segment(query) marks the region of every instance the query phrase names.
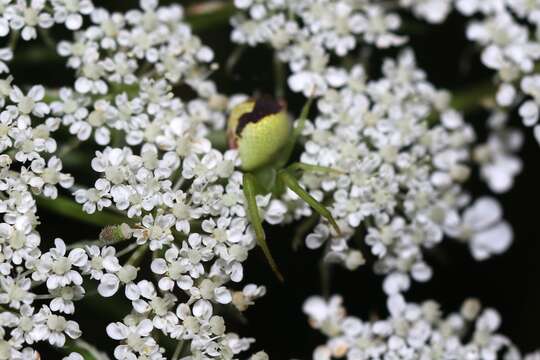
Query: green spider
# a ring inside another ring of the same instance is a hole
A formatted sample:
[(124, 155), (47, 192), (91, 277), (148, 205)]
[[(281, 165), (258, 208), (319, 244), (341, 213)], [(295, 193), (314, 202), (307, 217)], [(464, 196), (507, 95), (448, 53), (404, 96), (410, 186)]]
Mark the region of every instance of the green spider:
[(270, 193), (277, 197), (281, 195), (288, 188), (294, 192), (317, 212), (321, 216), (327, 219), (339, 235), (339, 227), (328, 209), (301, 187), (296, 177), (298, 171), (308, 171), (322, 173), (332, 173), (339, 174), (339, 171), (325, 167), (306, 164), (298, 162), (288, 165), (295, 145), (303, 129), (313, 98), (309, 99), (302, 110), (297, 127), (293, 129), (285, 110), (279, 103), (270, 98), (261, 97), (255, 100), (249, 100), (238, 105), (231, 111), (228, 121), (227, 134), (230, 148), (238, 149), (243, 172), (243, 190), (246, 200), (246, 209), (249, 220), (255, 232), (256, 239), (272, 269), (280, 281), (284, 281), (282, 277), (268, 247), (259, 210), (256, 203), (256, 195), (265, 195)]

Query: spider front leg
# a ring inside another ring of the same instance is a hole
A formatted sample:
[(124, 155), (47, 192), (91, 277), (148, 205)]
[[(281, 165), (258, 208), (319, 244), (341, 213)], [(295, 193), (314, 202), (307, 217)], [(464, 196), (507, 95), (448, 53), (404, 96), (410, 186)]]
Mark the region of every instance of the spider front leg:
[[(278, 178), (283, 184), (294, 192), (317, 212), (321, 216), (327, 219), (338, 234), (341, 234), (339, 227), (336, 222), (329, 210), (321, 203), (310, 195), (306, 190), (301, 187), (298, 181), (293, 174), (289, 167), (288, 169), (283, 169), (278, 172)], [(301, 165), (303, 166), (308, 164), (302, 164), (298, 163), (297, 167)], [(323, 167), (316, 167), (321, 169)]]
[(262, 221), (256, 201), (256, 196), (257, 192), (256, 190), (257, 184), (255, 176), (249, 173), (243, 173), (243, 190), (246, 201), (246, 207), (248, 218), (254, 230), (257, 242), (263, 251), (264, 254), (273, 271), (279, 280), (283, 283), (284, 279), (277, 266), (272, 256), (267, 244), (264, 230), (262, 226)]
[(336, 175), (343, 175), (345, 172), (328, 167), (321, 166), (308, 164), (300, 162), (295, 162), (287, 167), (287, 170), (292, 173), (299, 171), (327, 174)]

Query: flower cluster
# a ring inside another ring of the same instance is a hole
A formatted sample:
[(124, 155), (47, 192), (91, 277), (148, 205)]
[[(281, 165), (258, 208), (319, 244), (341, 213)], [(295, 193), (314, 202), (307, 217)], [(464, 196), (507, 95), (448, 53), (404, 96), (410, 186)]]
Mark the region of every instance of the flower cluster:
[[(456, 9), (463, 15), (476, 18), (470, 22), (466, 32), (467, 38), (482, 47), (481, 61), (488, 68), (497, 72), (496, 81), (498, 89), (495, 95), (495, 102), (488, 104), (496, 123), (491, 137), (488, 141), (488, 146), (484, 147), (481, 162), (483, 175), (487, 178), (493, 175), (495, 180), (487, 180), (491, 189), (496, 192), (506, 191), (511, 187), (513, 175), (520, 171), (520, 165), (513, 154), (519, 149), (520, 141), (517, 137), (515, 129), (508, 129), (503, 119), (509, 116), (515, 106), (519, 104), (519, 113), (525, 126), (534, 127), (534, 135), (540, 144), (540, 126), (536, 125), (538, 121), (540, 101), (540, 81), (537, 64), (540, 59), (540, 42), (537, 37), (540, 26), (540, 6), (537, 2), (515, 1), (485, 2), (460, 0), (455, 3)], [(500, 135), (507, 139), (500, 141)], [(486, 166), (486, 159), (491, 164)]]
[(0, 356), (6, 359), (30, 359), (37, 355), (29, 345), (41, 341), (48, 341), (51, 345), (63, 346), (67, 337), (74, 339), (80, 336), (81, 332), (77, 323), (64, 317), (74, 313), (73, 301), (81, 299), (84, 292), (80, 270), (88, 261), (83, 249), (74, 249), (68, 253), (62, 240), (56, 239), (56, 246), (45, 253), (41, 252), (41, 238), (36, 228), (39, 223), (36, 204), (38, 198), (57, 198), (59, 187), (70, 188), (74, 180), (70, 175), (62, 172), (62, 161), (54, 155), (58, 145), (52, 135), (59, 127), (60, 119), (50, 116), (50, 108), (44, 101), (44, 87), (34, 86), (26, 93), (12, 83), (12, 77), (0, 80), (0, 170), (0, 334)]
[[(243, 205), (244, 199), (240, 185), (241, 173), (234, 172), (235, 152), (221, 153), (213, 149), (204, 154), (192, 153), (185, 158), (179, 172), (180, 158), (175, 152), (166, 152), (159, 158), (156, 146), (147, 143), (142, 147), (140, 155), (134, 155), (130, 148), (107, 148), (102, 152), (98, 152), (92, 162), (92, 169), (104, 175), (96, 181), (94, 188), (76, 190), (75, 197), (89, 213), (114, 205), (134, 220), (132, 225), (125, 224), (110, 231), (109, 236), (118, 236), (123, 241), (131, 239), (137, 249), (130, 258), (137, 260), (137, 251), (148, 249), (154, 253), (150, 268), (156, 278), (157, 284), (144, 279), (136, 282), (137, 270), (129, 261), (121, 268), (112, 247), (99, 248), (95, 246), (88, 248), (91, 264), (87, 270), (99, 281), (98, 292), (105, 297), (113, 296), (123, 285), (126, 298), (132, 301), (133, 311), (123, 322), (109, 325), (107, 332), (112, 339), (129, 341), (115, 350), (115, 356), (121, 360), (128, 353), (159, 357), (162, 351), (149, 334), (155, 328), (173, 339), (191, 341), (191, 353), (207, 358), (233, 355), (248, 348), (253, 339), (239, 339), (235, 334), (226, 334), (223, 318), (215, 313), (214, 304), (230, 305), (243, 312), (257, 297), (264, 295), (264, 288), (251, 285), (239, 292), (225, 286), (229, 281), (240, 282), (243, 278), (243, 263), (251, 249), (255, 248), (255, 239), (247, 220)], [(259, 205), (264, 208), (270, 198), (261, 196)], [(222, 185), (223, 180), (229, 178), (227, 186)], [(134, 335), (138, 338), (137, 342), (132, 342)]]
[[(93, 282), (104, 303), (112, 296), (122, 297), (132, 306), (110, 322), (104, 331), (116, 344), (113, 355), (119, 360), (175, 358), (185, 360), (236, 359), (256, 341), (229, 331), (225, 314), (243, 312), (267, 292), (264, 286), (244, 283), (244, 263), (257, 241), (246, 212), (241, 161), (236, 150), (223, 150), (214, 139), (223, 135), (227, 113), (247, 97), (243, 95), (224, 96), (209, 77), (216, 68), (213, 51), (192, 32), (181, 5), (160, 6), (157, 0), (140, 0), (139, 8), (116, 13), (93, 5), (92, 0), (0, 0), (0, 41), (10, 45), (0, 50), (0, 359), (30, 360), (40, 356), (33, 346), (44, 341), (55, 347), (85, 347), (79, 325), (73, 318), (76, 302), (82, 300)], [(316, 220), (312, 209), (289, 189), (277, 198), (271, 193), (255, 198), (263, 219), (271, 225), (306, 221), (305, 244), (310, 249), (324, 248), (324, 260), (353, 270), (371, 260), (377, 273), (385, 275), (383, 289), (388, 296), (388, 319), (365, 321), (346, 315), (340, 297), (307, 299), (304, 308), (312, 326), (330, 338), (314, 351), (314, 359), (445, 358), (494, 359), (503, 352), (508, 360), (523, 358), (508, 338), (497, 333), (501, 319), (493, 309), (482, 310), (477, 300), (466, 300), (460, 312), (443, 317), (436, 302), (408, 303), (403, 296), (413, 280), (428, 281), (433, 273), (422, 253), (449, 237), (467, 244), (474, 259), (483, 260), (508, 250), (514, 236), (496, 199), (487, 196), (471, 197), (464, 186), (478, 164), (480, 176), (495, 194), (510, 190), (523, 165), (516, 155), (523, 143), (522, 133), (508, 125), (514, 107), (540, 141), (540, 78), (535, 65), (540, 59), (540, 7), (535, 1), (433, 0), (404, 0), (389, 2), (370, 0), (234, 0), (237, 12), (232, 18), (232, 41), (243, 46), (269, 45), (274, 49), (276, 67), (285, 66), (291, 73), (281, 86), (315, 99), (316, 109), (302, 131), (300, 160), (314, 169), (332, 168), (322, 175), (304, 171), (299, 181), (302, 187), (330, 210), (341, 230), (338, 234), (325, 219)], [(466, 36), (482, 48), (481, 62), (498, 73), (492, 101), (488, 102), (487, 138), (480, 141), (464, 114), (450, 106), (450, 95), (429, 82), (410, 48), (402, 48), (397, 57), (384, 59), (379, 76), (358, 61), (374, 50), (406, 45), (399, 14), (406, 10), (429, 23), (441, 23), (453, 9), (471, 19)], [(64, 61), (75, 79), (66, 86), (52, 89), (39, 85), (21, 86), (9, 71), (18, 40), (52, 42), (50, 29), (61, 23), (72, 35), (49, 50)], [(39, 204), (56, 204), (59, 196), (94, 219), (107, 219), (98, 240), (67, 242), (57, 237), (52, 244), (39, 234)], [(94, 172), (91, 178), (79, 182), (62, 170), (65, 153), (86, 140), (96, 153), (86, 166)], [(69, 142), (57, 145), (58, 130), (64, 129)], [(249, 359), (268, 360), (266, 353), (257, 352)], [(64, 360), (80, 360), (84, 357), (73, 351)], [(366, 244), (371, 254), (369, 258), (359, 250)], [(167, 337), (177, 348), (166, 348)], [(524, 359), (538, 359), (538, 353)]]
[[(109, 145), (113, 133), (122, 132), (128, 145), (134, 146), (144, 143), (154, 143), (161, 150), (177, 152), (182, 158), (194, 152), (205, 153), (212, 147), (205, 136), (210, 128), (223, 127), (226, 99), (217, 93), (214, 84), (205, 78), (212, 72), (208, 66), (213, 58), (213, 51), (202, 44), (183, 20), (183, 10), (180, 6), (158, 7), (157, 1), (147, 0), (141, 2), (141, 10), (131, 10), (126, 13), (110, 13), (102, 7), (91, 12), (91, 26), (75, 33), (73, 41), (61, 41), (58, 45), (58, 53), (67, 59), (67, 66), (76, 70), (74, 88), (61, 88), (58, 100), (51, 105), (54, 112), (79, 140), (88, 140), (93, 132), (95, 141), (101, 145)], [(173, 87), (188, 86), (198, 95), (193, 100), (185, 102), (172, 96)]]
[(11, 32), (20, 32), (22, 39), (27, 41), (34, 39), (38, 36), (38, 31), (42, 31), (50, 28), (55, 24), (63, 24), (70, 30), (77, 30), (83, 25), (83, 15), (88, 15), (92, 12), (94, 8), (91, 0), (18, 0), (10, 1), (3, 1), (0, 5), (0, 37), (6, 36)]
[[(308, 189), (325, 194), (342, 231), (342, 235), (332, 234), (327, 224), (320, 223), (312, 234), (307, 236), (306, 243), (309, 248), (318, 248), (328, 241), (327, 258), (348, 264), (351, 254), (348, 243), (352, 237), (363, 234), (374, 255), (379, 259), (376, 268), (384, 273), (397, 272), (410, 273), (416, 280), (424, 281), (430, 278), (430, 269), (423, 260), (422, 249), (432, 247), (441, 241), (450, 218), (457, 215), (468, 199), (461, 185), (469, 176), (470, 145), (475, 133), (463, 120), (460, 114), (448, 108), (446, 93), (435, 90), (425, 79), (424, 73), (415, 68), (413, 53), (405, 52), (397, 62), (388, 59), (383, 66), (383, 79), (367, 82), (361, 67), (354, 67), (346, 78), (347, 82), (341, 88), (327, 91), (318, 102), (319, 114), (305, 132), (308, 138), (301, 162), (331, 167), (344, 172), (340, 177), (323, 179), (307, 174), (303, 179)], [(430, 118), (438, 117), (440, 113), (440, 122), (430, 123)]]
[[(534, 1), (522, 1), (433, 0), (429, 1), (402, 1), (401, 5), (412, 9), (416, 15), (434, 23), (439, 23), (445, 20), (451, 9), (455, 8), (461, 15), (472, 18), (466, 31), (467, 38), (481, 48), (481, 61), (488, 68), (497, 72), (495, 80), (498, 88), (493, 100), (486, 104), (497, 124), (490, 129), (494, 133), (482, 149), (482, 155), (478, 162), (483, 167), (482, 172), (490, 188), (496, 192), (505, 192), (511, 187), (513, 176), (520, 171), (519, 162), (513, 154), (518, 151), (520, 142), (516, 136), (516, 129), (507, 129), (505, 118), (509, 116), (515, 106), (519, 104), (519, 113), (525, 126), (534, 127), (534, 135), (540, 144), (540, 128), (538, 124), (540, 100), (540, 81), (537, 64), (540, 59), (540, 43), (538, 36), (540, 25), (540, 5)], [(499, 139), (502, 134), (510, 142)]]
[(232, 20), (234, 28), (231, 36), (233, 41), (252, 46), (263, 43), (271, 45), (276, 51), (276, 55), (281, 62), (288, 63), (292, 73), (288, 81), (290, 88), (296, 92), (302, 92), (307, 96), (311, 95), (314, 91), (318, 94), (323, 94), (327, 88), (335, 85), (345, 74), (342, 69), (332, 66), (330, 62), (331, 56), (343, 57), (357, 49), (361, 42), (372, 44), (379, 48), (385, 48), (402, 44), (407, 39), (394, 33), (400, 27), (400, 19), (395, 13), (387, 12), (384, 6), (375, 1), (343, 1), (326, 0), (322, 1), (236, 0), (234, 5), (244, 11)]
[[(111, 338), (120, 342), (114, 353), (116, 358), (165, 358), (165, 350), (155, 339), (156, 330), (186, 346), (193, 359), (222, 358), (233, 359), (255, 340), (227, 332), (224, 320), (216, 310), (216, 305), (227, 306), (243, 311), (266, 292), (264, 288), (251, 284), (239, 289), (225, 287), (229, 281), (240, 282), (243, 278), (242, 263), (256, 243), (246, 218), (240, 173), (234, 170), (237, 160), (235, 150), (223, 153), (213, 149), (206, 136), (211, 129), (223, 127), (228, 100), (216, 92), (215, 85), (206, 79), (214, 53), (202, 44), (183, 20), (183, 10), (180, 6), (158, 7), (157, 1), (142, 0), (140, 9), (116, 14), (94, 6), (88, 1), (21, 1), (5, 4), (0, 16), (0, 36), (22, 34), (22, 40), (31, 40), (55, 23), (65, 23), (69, 30), (78, 30), (85, 20), (91, 25), (74, 33), (74, 41), (59, 42), (58, 53), (67, 58), (67, 66), (76, 70), (75, 85), (46, 95), (43, 86), (32, 87), (27, 94), (13, 84), (11, 76), (0, 81), (0, 164), (0, 209), (4, 221), (0, 226), (0, 274), (1, 358), (28, 359), (39, 355), (29, 346), (41, 340), (62, 348), (68, 339), (81, 337), (80, 325), (64, 316), (75, 313), (75, 302), (85, 296), (84, 280), (96, 279), (98, 294), (110, 298), (121, 289), (134, 308), (119, 322), (112, 323), (105, 329)], [(105, 228), (96, 243), (67, 245), (57, 238), (53, 247), (43, 253), (37, 228), (36, 198), (57, 198), (59, 187), (72, 188), (73, 177), (63, 173), (56, 142), (51, 134), (63, 125), (81, 142), (92, 137), (99, 146), (117, 142), (128, 146), (107, 147), (97, 153), (90, 166), (99, 176), (93, 188), (75, 187), (73, 195), (89, 215), (111, 207), (125, 215), (126, 223)], [(156, 278), (155, 282), (139, 278), (139, 264), (147, 250), (153, 253), (150, 269)], [(177, 86), (189, 86), (197, 96), (186, 102), (175, 96), (172, 89)], [(10, 48), (0, 50), (0, 61), (8, 61), (14, 57)], [(269, 197), (260, 197), (260, 207), (269, 205)], [(9, 72), (7, 65), (0, 62), (0, 72)], [(256, 353), (255, 359), (265, 359), (265, 353)], [(67, 359), (78, 359), (79, 355), (73, 352)]]
[[(313, 325), (331, 338), (328, 344), (317, 349), (314, 354), (315, 359), (345, 358), (496, 358), (500, 350), (507, 349), (509, 358), (518, 359), (520, 355), (507, 339), (494, 333), (500, 323), (495, 311), (487, 310), (480, 316), (477, 302), (466, 302), (467, 314), (441, 318), (436, 303), (407, 304), (401, 294), (410, 288), (410, 278), (424, 282), (432, 277), (431, 267), (424, 262), (422, 252), (449, 237), (468, 243), (474, 259), (482, 260), (505, 251), (512, 242), (512, 228), (502, 218), (502, 209), (492, 197), (471, 198), (464, 188), (476, 162), (480, 168), (480, 175), (494, 193), (507, 192), (523, 166), (515, 154), (522, 147), (522, 132), (507, 125), (512, 105), (521, 100), (515, 83), (520, 81), (523, 93), (534, 98), (521, 105), (520, 112), (528, 126), (537, 123), (534, 64), (540, 54), (534, 35), (538, 20), (535, 2), (438, 0), (400, 1), (399, 7), (411, 10), (414, 15), (431, 23), (442, 23), (454, 7), (466, 17), (481, 12), (487, 19), (470, 23), (467, 37), (485, 47), (481, 58), (485, 65), (498, 71), (499, 90), (489, 106), (491, 111), (487, 124), (489, 135), (485, 143), (476, 143), (477, 136), (462, 114), (450, 107), (450, 96), (429, 83), (424, 72), (417, 68), (412, 51), (406, 50), (396, 59), (384, 60), (380, 79), (371, 79), (364, 66), (336, 60), (372, 47), (401, 46), (408, 39), (398, 35), (400, 20), (391, 4), (369, 1), (326, 0), (289, 2), (237, 0), (234, 4), (243, 12), (233, 19), (232, 41), (253, 46), (265, 44), (274, 48), (278, 60), (288, 65), (291, 72), (287, 81), (291, 91), (317, 97), (317, 114), (304, 130), (307, 142), (299, 160), (308, 164), (333, 168), (341, 174), (322, 176), (306, 173), (300, 181), (313, 196), (326, 204), (338, 222), (341, 233), (335, 233), (327, 222), (321, 220), (305, 240), (307, 248), (325, 247), (325, 259), (355, 269), (366, 261), (353, 243), (363, 239), (375, 257), (375, 271), (386, 275), (383, 288), (389, 297), (390, 320), (367, 323), (346, 316), (338, 298), (333, 298), (328, 304), (319, 298), (307, 300), (305, 309)], [(311, 214), (309, 208), (298, 204), (294, 195), (288, 193), (281, 199), (287, 211), (284, 222)], [(469, 343), (463, 335), (471, 325), (475, 335)], [(360, 41), (368, 45), (359, 50)], [(523, 25), (528, 20), (534, 26)]]
[[(308, 248), (318, 248), (326, 243), (326, 259), (353, 269), (364, 263), (364, 258), (351, 244), (353, 238), (363, 237), (377, 259), (374, 270), (383, 274), (398, 273), (410, 274), (417, 281), (427, 281), (431, 276), (431, 269), (423, 260), (422, 249), (433, 247), (447, 235), (469, 243), (474, 258), (481, 259), (504, 252), (511, 243), (512, 233), (508, 224), (501, 219), (501, 210), (492, 198), (466, 207), (472, 202), (462, 184), (470, 177), (472, 161), (480, 162), (482, 175), (494, 191), (508, 191), (522, 163), (512, 154), (521, 147), (521, 134), (506, 127), (505, 113), (495, 113), (489, 123), (492, 133), (487, 143), (472, 147), (477, 135), (460, 113), (450, 108), (448, 92), (438, 90), (427, 80), (424, 72), (416, 67), (413, 51), (405, 50), (397, 60), (388, 59), (383, 63), (381, 79), (371, 80), (362, 65), (356, 65), (350, 68), (330, 64), (331, 55), (345, 56), (356, 47), (358, 35), (362, 35), (364, 42), (371, 44), (369, 35), (385, 23), (364, 15), (371, 10), (384, 14), (384, 6), (369, 2), (342, 1), (291, 2), (234, 2), (245, 14), (234, 19), (233, 41), (250, 44), (267, 43), (275, 48), (280, 60), (289, 64), (292, 71), (288, 79), (290, 90), (320, 95), (317, 104), (318, 115), (306, 127), (304, 134), (307, 138), (300, 160), (305, 163), (333, 168), (344, 174), (336, 176), (303, 175), (302, 182), (315, 198), (324, 199), (342, 229), (341, 234), (332, 233), (328, 223), (321, 221), (306, 238)], [(450, 9), (447, 1), (402, 1), (401, 6), (412, 6), (416, 15), (429, 14), (428, 21), (441, 22)], [(282, 199), (289, 211), (285, 219), (299, 218), (310, 213), (309, 209), (296, 203), (294, 197), (289, 194)], [(375, 46), (398, 45), (407, 40), (385, 31), (384, 38), (393, 40), (373, 42)], [(283, 31), (291, 32), (285, 41), (278, 41)], [(396, 26), (384, 29), (395, 30), (400, 20), (395, 18)], [(286, 24), (277, 25), (279, 19), (287, 19)], [(312, 63), (317, 63), (319, 71), (313, 71)], [(394, 18), (395, 14), (386, 14), (384, 18)]]
[(497, 359), (502, 358), (510, 360), (524, 359), (529, 360), (535, 359), (536, 354), (522, 356), (509, 339), (497, 332), (501, 323), (501, 318), (495, 310), (489, 308), (483, 309), (479, 301), (475, 299), (466, 300), (459, 311), (444, 316), (439, 304), (431, 299), (419, 304), (406, 302), (399, 294), (389, 298), (387, 304), (389, 314), (388, 318), (365, 321), (353, 316), (347, 315), (340, 296), (335, 295), (326, 301), (320, 297), (309, 297), (304, 304), (304, 311), (308, 316), (310, 325), (329, 338), (326, 344), (317, 347), (313, 354), (313, 360), (348, 359), (465, 359)]

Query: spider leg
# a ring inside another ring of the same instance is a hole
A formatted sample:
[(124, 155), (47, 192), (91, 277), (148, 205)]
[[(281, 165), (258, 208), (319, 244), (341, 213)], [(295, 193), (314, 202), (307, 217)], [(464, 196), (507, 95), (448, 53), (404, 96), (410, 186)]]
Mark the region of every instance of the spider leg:
[(309, 111), (311, 107), (314, 100), (314, 95), (311, 95), (306, 102), (303, 107), (299, 118), (297, 127), (293, 130), (293, 139), (295, 143), (301, 134), (304, 128), (307, 117), (309, 115)]
[(287, 167), (287, 169), (291, 172), (302, 171), (306, 172), (319, 173), (325, 174), (340, 175), (345, 174), (342, 171), (328, 167), (308, 164), (300, 162), (295, 162)]
[(283, 148), (275, 162), (274, 166), (276, 169), (280, 169), (284, 167), (288, 163), (293, 152), (295, 146), (304, 128), (311, 107), (314, 100), (314, 96), (312, 94), (308, 99), (303, 107), (296, 127), (292, 131), (291, 135), (286, 143)]
[(251, 173), (243, 173), (243, 190), (246, 201), (246, 207), (248, 218), (255, 232), (257, 243), (261, 248), (270, 266), (278, 279), (283, 283), (284, 279), (278, 268), (278, 267), (273, 258), (267, 244), (265, 234), (262, 225), (262, 221), (256, 201), (256, 179)]
[(329, 210), (321, 203), (310, 195), (307, 191), (302, 188), (299, 183), (290, 171), (286, 170), (281, 170), (278, 174), (278, 176), (283, 183), (290, 189), (294, 192), (314, 209), (321, 216), (327, 219), (338, 234), (341, 234), (339, 227), (336, 222)]

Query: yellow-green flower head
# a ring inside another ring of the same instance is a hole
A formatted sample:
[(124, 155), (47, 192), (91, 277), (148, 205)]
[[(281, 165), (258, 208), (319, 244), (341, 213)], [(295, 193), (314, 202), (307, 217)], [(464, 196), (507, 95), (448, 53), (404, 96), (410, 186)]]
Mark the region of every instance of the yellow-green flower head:
[(270, 163), (276, 156), (279, 151), (286, 143), (290, 134), (290, 124), (285, 110), (275, 100), (268, 98), (258, 98), (260, 99), (247, 101), (236, 106), (232, 111), (228, 120), (228, 132), (227, 130), (230, 148), (238, 148), (243, 170), (250, 171), (264, 166)]

